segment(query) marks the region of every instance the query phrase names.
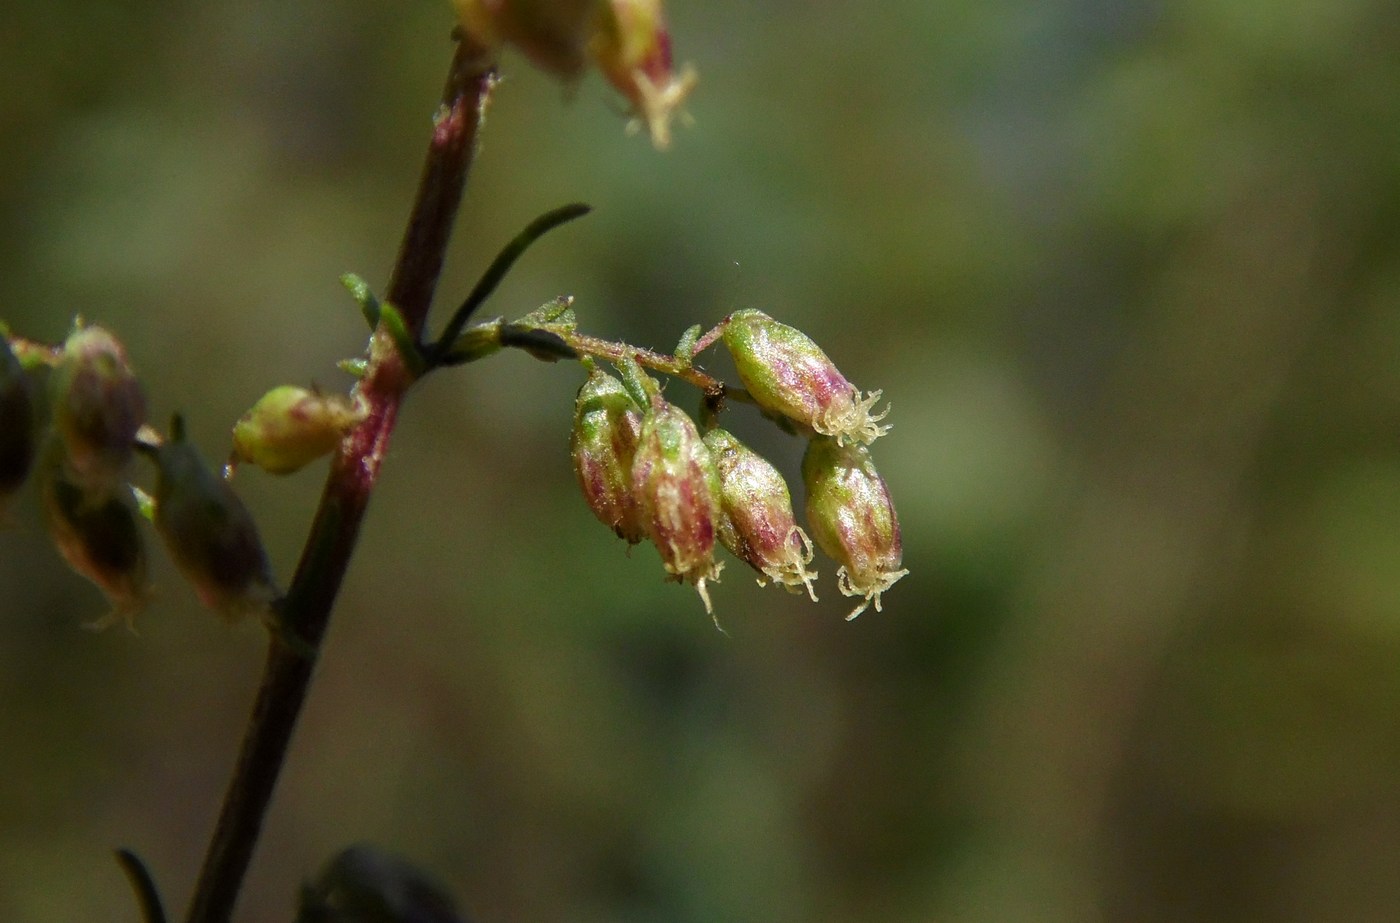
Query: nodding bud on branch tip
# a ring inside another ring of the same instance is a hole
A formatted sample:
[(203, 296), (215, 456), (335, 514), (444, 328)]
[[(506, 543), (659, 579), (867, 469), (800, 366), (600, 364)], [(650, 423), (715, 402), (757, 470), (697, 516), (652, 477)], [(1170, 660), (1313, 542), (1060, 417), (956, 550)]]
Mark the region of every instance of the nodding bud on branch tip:
[(806, 591), (813, 601), (817, 599), (812, 584), (817, 574), (807, 569), (813, 557), (812, 544), (804, 531), (796, 524), (788, 485), (774, 466), (723, 429), (714, 429), (703, 436), (717, 469), (720, 487), (722, 512), (718, 530), (719, 539), (727, 549), (768, 579), (792, 592)]
[(877, 425), (889, 412), (871, 413), (882, 392), (875, 391), (863, 396), (841, 373), (817, 344), (798, 329), (779, 322), (760, 310), (748, 309), (735, 312), (724, 321), (722, 337), (745, 386), (759, 405), (805, 425), (818, 434), (835, 437), (838, 442), (868, 444), (888, 431), (889, 427)]
[(54, 429), (62, 442), (69, 481), (94, 498), (110, 496), (117, 488), (134, 453), (134, 439), (147, 414), (143, 391), (128, 363), (126, 353), (120, 342), (102, 327), (91, 325), (77, 327), (64, 344), (62, 356), (51, 380)]
[(270, 567), (253, 518), (229, 484), (216, 474), (184, 438), (182, 422), (175, 418), (170, 437), (163, 445), (144, 448), (157, 465), (154, 523), (177, 567), (191, 584), (202, 603), (231, 621), (250, 613), (268, 618), (277, 595)]
[(717, 523), (720, 517), (718, 473), (693, 421), (684, 412), (655, 395), (644, 417), (632, 471), (633, 492), (650, 539), (660, 552), (664, 568), (676, 579), (694, 584), (708, 612), (714, 614), (705, 583), (717, 579), (723, 565), (713, 559)]
[(94, 583), (103, 593), (112, 607), (107, 616), (89, 624), (94, 628), (103, 628), (121, 619), (129, 628), (148, 601), (147, 557), (136, 514), (130, 503), (116, 493), (95, 498), (69, 480), (60, 445), (54, 443), (46, 453), (38, 475), (41, 499), (49, 534), (60, 554), (74, 571)]
[(586, 501), (596, 517), (631, 545), (648, 536), (633, 494), (632, 469), (642, 425), (642, 410), (629, 396), (621, 381), (601, 369), (594, 368), (578, 393), (571, 437), (571, 456), (578, 481)]
[(811, 440), (803, 460), (802, 469), (807, 494), (806, 517), (813, 536), (819, 547), (841, 565), (837, 573), (839, 590), (845, 595), (863, 597), (863, 601), (846, 618), (852, 620), (872, 604), (880, 612), (882, 593), (909, 572), (902, 568), (902, 544), (900, 527), (887, 486), (874, 467), (867, 449), (859, 445), (842, 445), (834, 438), (819, 437)]

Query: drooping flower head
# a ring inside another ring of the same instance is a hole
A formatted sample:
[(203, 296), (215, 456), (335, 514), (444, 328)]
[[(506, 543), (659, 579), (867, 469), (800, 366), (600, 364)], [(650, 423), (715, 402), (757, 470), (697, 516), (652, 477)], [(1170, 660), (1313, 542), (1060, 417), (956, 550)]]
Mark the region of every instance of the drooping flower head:
[(648, 532), (633, 494), (632, 469), (642, 426), (642, 411), (628, 394), (622, 382), (601, 369), (594, 368), (578, 393), (571, 439), (571, 456), (580, 487), (589, 506), (597, 518), (632, 545), (647, 537)]
[(69, 480), (60, 445), (54, 443), (46, 452), (38, 473), (41, 499), (49, 534), (60, 554), (73, 570), (96, 585), (107, 598), (112, 608), (107, 616), (89, 624), (94, 628), (103, 628), (119, 620), (130, 626), (149, 599), (146, 552), (136, 513), (129, 501), (118, 492), (97, 500)]
[(844, 377), (818, 345), (798, 329), (778, 322), (760, 310), (746, 309), (732, 313), (723, 324), (722, 338), (747, 389), (760, 406), (795, 420), (819, 434), (835, 437), (838, 442), (868, 444), (888, 431), (889, 427), (877, 425), (889, 412), (871, 413), (882, 392), (876, 390), (864, 396)]
[(727, 549), (774, 583), (796, 593), (804, 587), (812, 600), (817, 601), (812, 584), (817, 574), (806, 569), (813, 557), (812, 544), (804, 531), (796, 524), (788, 487), (776, 468), (725, 430), (715, 428), (703, 436), (717, 469), (721, 493), (722, 514), (717, 535)]
[(604, 3), (600, 26), (591, 45), (593, 55), (604, 75), (632, 104), (633, 113), (649, 132), (654, 147), (663, 151), (670, 144), (670, 126), (698, 79), (694, 68), (688, 65), (677, 71), (673, 61), (670, 35), (660, 0), (609, 0)]
[(328, 394), (296, 386), (279, 386), (266, 393), (238, 420), (233, 429), (232, 462), (253, 464), (275, 475), (292, 473), (334, 450), (349, 431), (364, 419), (364, 410), (345, 394)]
[(172, 423), (170, 438), (163, 445), (143, 448), (153, 459), (157, 468), (154, 523), (170, 555), (203, 604), (232, 621), (249, 613), (267, 617), (277, 594), (270, 567), (253, 518), (229, 484), (217, 475), (184, 438), (182, 421), (177, 417)]
[(660, 0), (454, 0), (460, 23), (469, 38), (492, 53), (507, 45), (516, 47), (539, 68), (571, 84), (582, 76), (590, 57), (608, 81), (627, 99), (638, 122), (646, 127), (656, 149), (665, 149), (670, 143), (670, 126), (697, 80), (694, 69), (688, 65), (677, 71), (673, 63), (670, 36)]
[(124, 348), (116, 338), (98, 325), (79, 326), (68, 338), (52, 380), (54, 430), (62, 441), (69, 481), (95, 501), (109, 496), (116, 490), (135, 451), (134, 439), (147, 414), (143, 391), (128, 362)]
[(860, 445), (843, 445), (835, 438), (819, 437), (811, 440), (801, 466), (807, 494), (806, 517), (814, 539), (820, 548), (840, 564), (837, 583), (843, 595), (863, 597), (863, 602), (846, 617), (850, 621), (872, 604), (880, 612), (882, 594), (909, 571), (902, 568), (902, 540), (897, 516), (886, 484), (875, 469), (867, 449)]
[(714, 560), (713, 553), (721, 511), (719, 503), (720, 490), (715, 465), (692, 420), (682, 411), (655, 394), (643, 421), (632, 471), (633, 492), (649, 537), (659, 551), (665, 570), (679, 580), (695, 584), (708, 612), (713, 613), (705, 582), (717, 579), (722, 565)]

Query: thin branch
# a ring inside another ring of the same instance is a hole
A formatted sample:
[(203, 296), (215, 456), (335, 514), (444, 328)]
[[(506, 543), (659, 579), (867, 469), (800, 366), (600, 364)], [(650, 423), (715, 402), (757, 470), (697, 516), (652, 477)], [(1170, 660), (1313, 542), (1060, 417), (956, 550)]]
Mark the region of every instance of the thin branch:
[[(290, 644), (275, 632), (270, 642), (264, 675), (237, 764), (186, 917), (188, 923), (227, 923), (230, 918), (314, 670), (314, 661), (357, 540), (359, 529), (395, 426), (399, 406), (412, 377), (381, 325), (372, 339), (360, 394), (369, 412), (364, 422), (350, 435), (335, 458), (294, 580), (278, 612), (285, 634), (296, 640)], [(457, 46), (410, 218), (389, 284), (386, 300), (397, 308), (414, 338), (421, 334), (445, 258), (448, 243), (477, 145), (477, 136), (495, 78), (492, 63), (482, 50), (464, 41)]]

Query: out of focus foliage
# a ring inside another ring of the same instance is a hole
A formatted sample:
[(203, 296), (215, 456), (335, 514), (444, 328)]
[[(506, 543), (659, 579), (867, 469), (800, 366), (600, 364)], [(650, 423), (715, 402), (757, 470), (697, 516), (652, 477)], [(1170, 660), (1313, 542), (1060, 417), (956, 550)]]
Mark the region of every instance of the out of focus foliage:
[[(907, 578), (854, 624), (831, 588), (817, 607), (753, 585), (737, 565), (713, 591), (725, 638), (686, 589), (663, 583), (649, 548), (628, 555), (576, 497), (566, 438), (579, 369), (507, 355), (428, 382), (407, 407), (238, 918), (289, 920), (298, 885), (344, 844), (372, 839), (430, 868), (480, 921), (1240, 921), (1387, 920), (1400, 909), (1400, 397), (1400, 16), (1381, 0), (1096, 0), (850, 4), (671, 0), (677, 54), (700, 68), (694, 120), (664, 157), (630, 137), (598, 80), (568, 95), (508, 57), (443, 296), (449, 305), (521, 222), (562, 201), (588, 200), (597, 213), (540, 244), (496, 297), (505, 314), (572, 292), (585, 330), (668, 348), (688, 325), (754, 306), (807, 330), (862, 389), (883, 388), (894, 408), (880, 463), (903, 519)], [(123, 336), (159, 420), (178, 410), (207, 456), (225, 451), (232, 421), (272, 384), (339, 381), (335, 361), (360, 351), (364, 328), (336, 278), (351, 269), (381, 284), (395, 251), (450, 48), (448, 3), (263, 0), (237, 4), (9, 2), (0, 32), (0, 315), (26, 336), (58, 340), (79, 311)], [(216, 624), (166, 564), (139, 635), (82, 631), (104, 604), (47, 546), (32, 489), (8, 510), (0, 548), (0, 919), (137, 919), (111, 848), (140, 850), (177, 908), (189, 892), (262, 662), (259, 629)], [(239, 474), (280, 576), (290, 573), (319, 485), (316, 467), (291, 479)], [(800, 447), (739, 406), (725, 421), (795, 480)]]

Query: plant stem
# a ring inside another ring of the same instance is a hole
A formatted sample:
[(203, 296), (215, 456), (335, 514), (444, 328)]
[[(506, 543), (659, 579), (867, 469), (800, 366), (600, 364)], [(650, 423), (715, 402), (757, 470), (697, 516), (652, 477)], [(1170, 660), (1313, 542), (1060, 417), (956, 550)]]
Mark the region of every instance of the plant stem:
[[(360, 526), (392, 435), (401, 401), (413, 378), (381, 325), (371, 339), (366, 373), (358, 388), (369, 413), (333, 458), (328, 479), (292, 584), (278, 611), (284, 633), (272, 632), (263, 678), (238, 759), (185, 920), (189, 923), (225, 923), (229, 921), (302, 706), (331, 611), (356, 544)], [(385, 298), (399, 310), (415, 338), (420, 337), (442, 268), (450, 235), (477, 145), (477, 136), (495, 78), (492, 62), (486, 53), (463, 39), (456, 48), (417, 194)]]

